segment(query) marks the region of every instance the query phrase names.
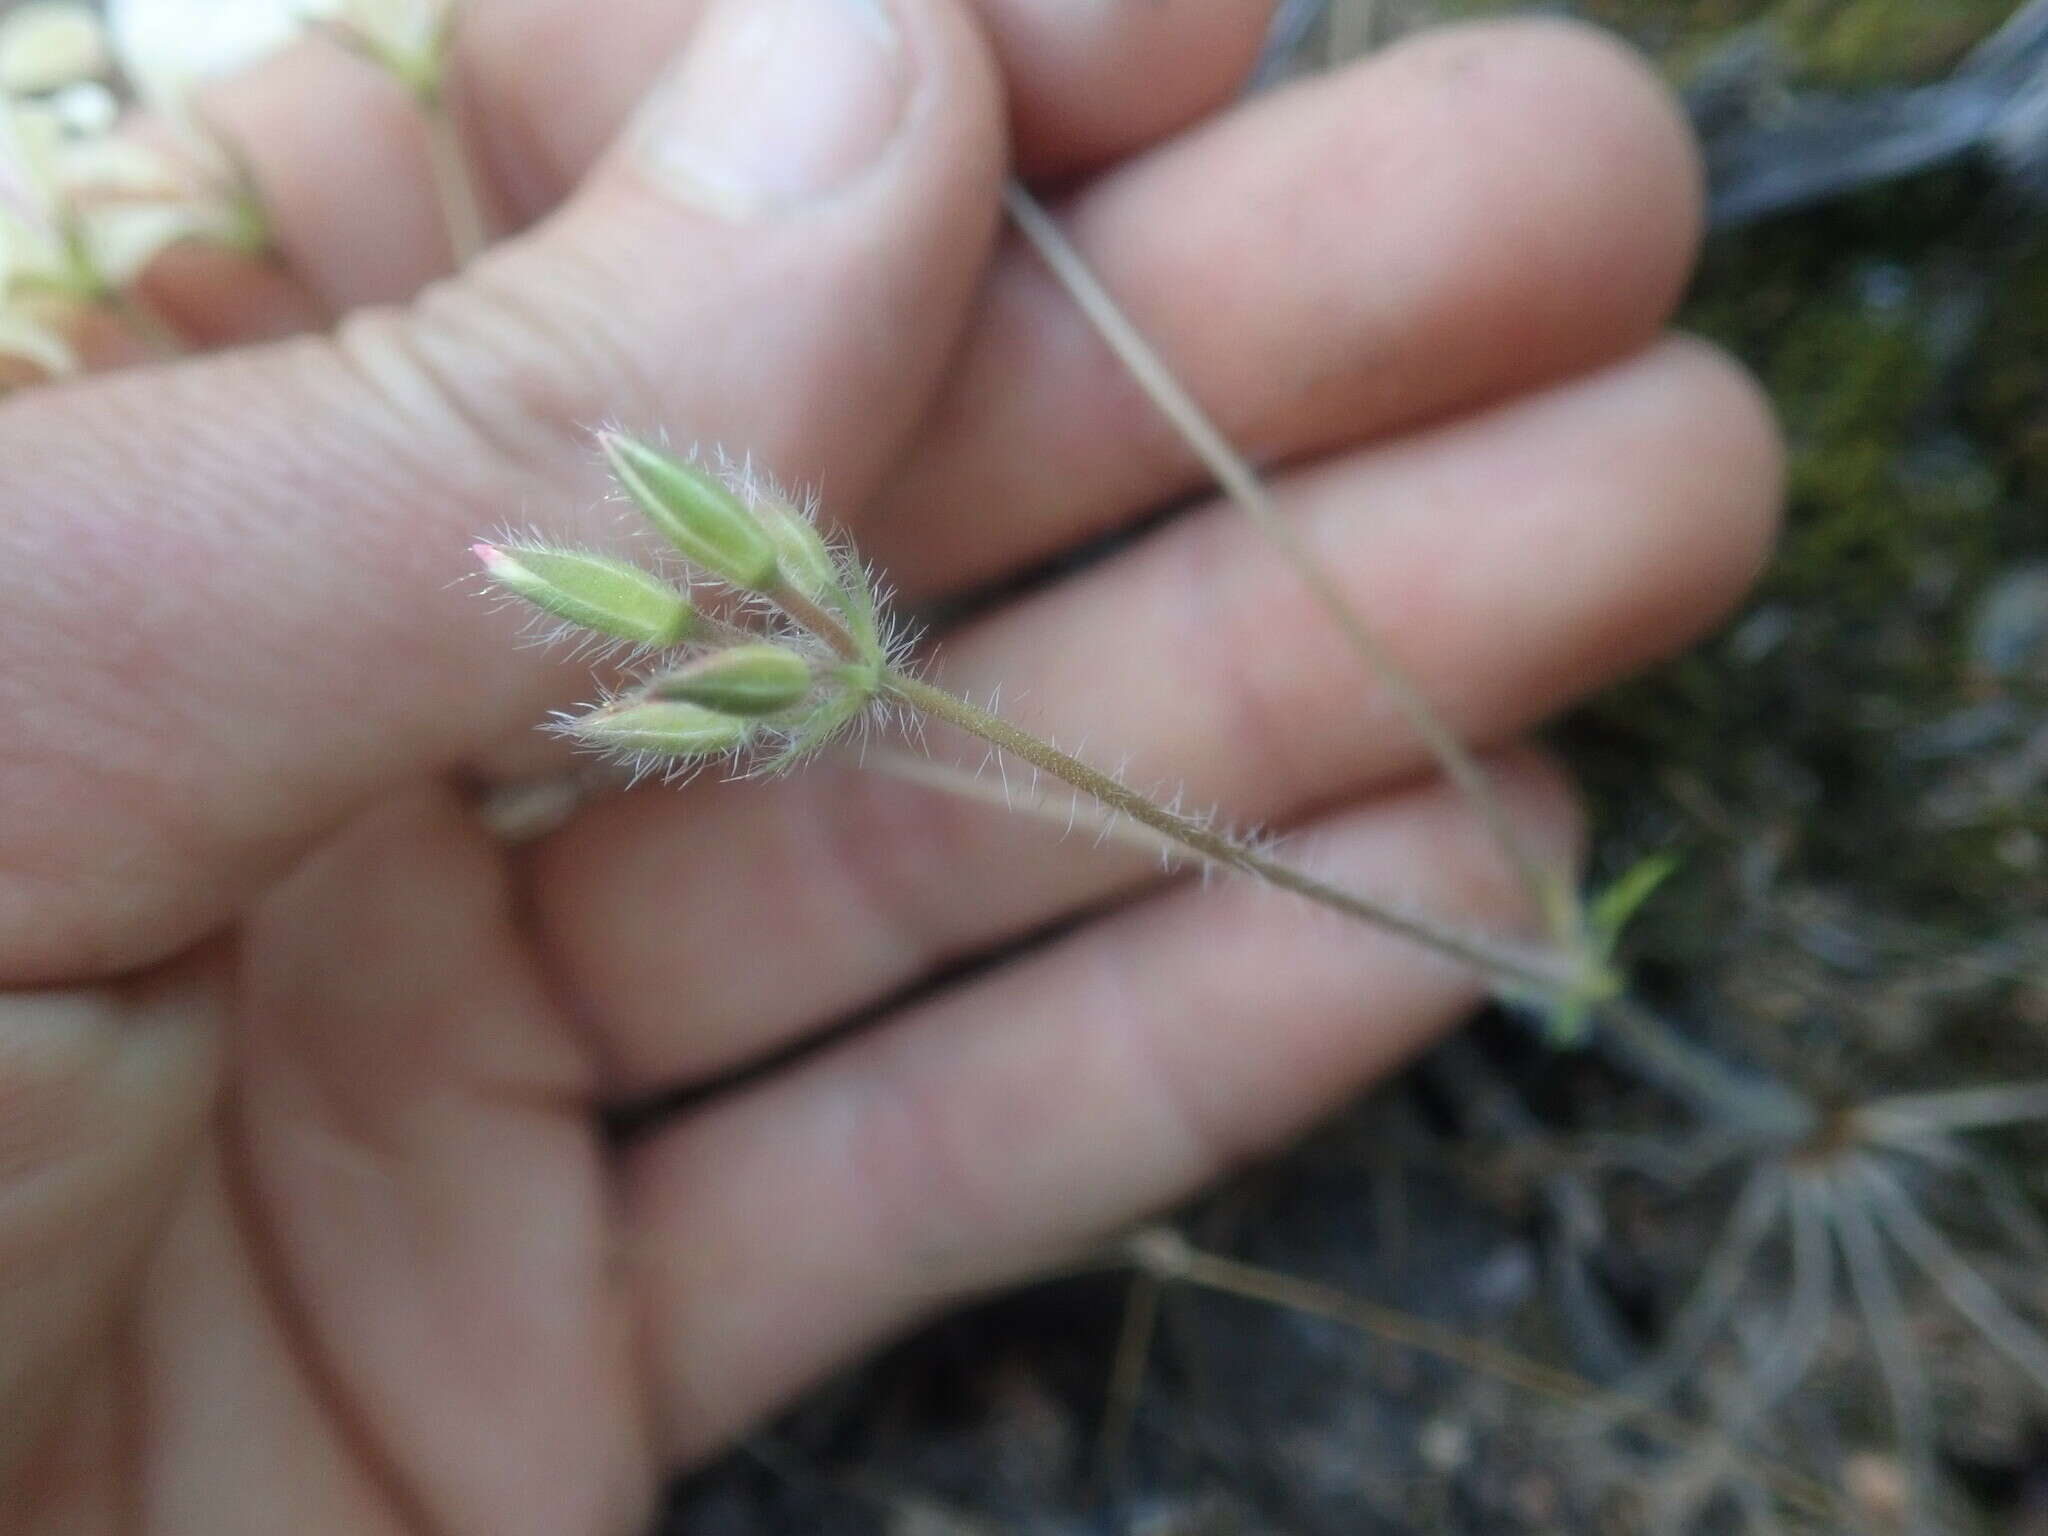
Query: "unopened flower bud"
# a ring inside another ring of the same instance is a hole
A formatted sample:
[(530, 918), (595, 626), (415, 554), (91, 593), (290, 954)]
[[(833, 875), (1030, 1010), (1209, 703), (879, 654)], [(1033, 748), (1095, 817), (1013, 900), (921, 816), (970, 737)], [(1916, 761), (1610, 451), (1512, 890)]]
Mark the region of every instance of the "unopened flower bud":
[(602, 708), (567, 723), (562, 730), (579, 741), (605, 750), (680, 759), (720, 756), (743, 745), (749, 733), (748, 721), (689, 702), (656, 700), (626, 703)]
[(778, 714), (803, 702), (813, 690), (815, 679), (811, 663), (798, 653), (772, 644), (742, 645), (713, 653), (686, 666), (651, 679), (641, 692), (650, 699), (683, 701), (739, 717), (757, 717)]
[(654, 575), (628, 563), (592, 553), (532, 546), (501, 547), (482, 542), (471, 547), (492, 582), (540, 609), (573, 624), (655, 650), (677, 645), (694, 628), (695, 611), (683, 596)]
[(604, 433), (600, 441), (614, 475), (648, 519), (692, 562), (730, 587), (749, 592), (768, 592), (776, 586), (779, 574), (776, 550), (754, 513), (717, 476), (621, 434)]
[(841, 575), (824, 537), (812, 521), (797, 510), (779, 501), (767, 500), (756, 507), (756, 516), (773, 545), (782, 577), (812, 601), (831, 601), (839, 591)]

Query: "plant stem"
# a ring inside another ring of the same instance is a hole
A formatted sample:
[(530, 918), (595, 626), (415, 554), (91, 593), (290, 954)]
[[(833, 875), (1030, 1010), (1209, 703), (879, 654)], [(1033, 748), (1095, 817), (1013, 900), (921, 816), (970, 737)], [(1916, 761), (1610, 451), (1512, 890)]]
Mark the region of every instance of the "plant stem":
[(452, 261), (458, 270), (468, 265), (488, 244), (488, 226), (479, 192), (453, 112), (442, 94), (421, 97), (420, 108), (425, 129), (431, 174), (443, 220)]
[[(946, 691), (893, 671), (884, 674), (882, 688), (902, 704), (972, 735), (1087, 794), (1115, 815), (1129, 819), (1204, 861), (1245, 873), (1344, 915), (1394, 933), (1465, 964), (1510, 989), (1553, 998), (1572, 987), (1569, 961), (1464, 933), (1429, 918), (1398, 911), (1360, 895), (1317, 880), (1199, 822), (1179, 814), (1000, 717)], [(1597, 1040), (1646, 1078), (1674, 1093), (1708, 1119), (1770, 1141), (1792, 1143), (1812, 1133), (1819, 1119), (1811, 1103), (1779, 1082), (1736, 1070), (1685, 1039), (1665, 1021), (1629, 997), (1607, 998), (1599, 1007)]]
[(1157, 1276), (1141, 1270), (1134, 1275), (1127, 1294), (1124, 1320), (1113, 1357), (1102, 1422), (1096, 1441), (1093, 1480), (1098, 1493), (1112, 1489), (1121, 1477), (1144, 1388), (1144, 1380), (1158, 1323), (1159, 1306), (1163, 1284)]
[(1433, 920), (1401, 911), (1323, 882), (1272, 859), (1240, 841), (1171, 810), (1004, 719), (957, 696), (892, 670), (883, 675), (882, 690), (904, 705), (976, 737), (1087, 794), (1112, 811), (1153, 830), (1206, 862), (1243, 872), (1344, 915), (1398, 934), (1512, 987), (1551, 996), (1570, 984), (1561, 967), (1541, 955), (1456, 931)]
[(1171, 840), (1075, 794), (1068, 803), (1032, 789), (1015, 789), (990, 782), (986, 777), (915, 752), (884, 747), (864, 746), (857, 752), (845, 751), (846, 761), (859, 768), (976, 803), (1034, 817), (1047, 825), (1092, 833), (1101, 841), (1115, 841), (1156, 858), (1181, 856), (1182, 850)]
[(1130, 374), (1203, 463), (1219, 485), (1291, 565), (1457, 789), (1474, 805), (1488, 830), (1514, 866), (1531, 904), (1560, 944), (1573, 947), (1580, 941), (1577, 901), (1570, 881), (1530, 852), (1481, 765), (1455, 732), (1444, 723), (1406, 672), (1388, 652), (1277, 508), (1262, 481), (1131, 321), (1050, 216), (1021, 184), (1013, 180), (1004, 190), (1009, 216)]

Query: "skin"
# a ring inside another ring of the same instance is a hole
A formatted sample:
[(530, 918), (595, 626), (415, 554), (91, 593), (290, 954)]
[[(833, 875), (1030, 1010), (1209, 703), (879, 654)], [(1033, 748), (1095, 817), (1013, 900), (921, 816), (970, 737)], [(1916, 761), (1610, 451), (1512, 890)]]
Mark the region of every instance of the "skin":
[[(472, 537), (511, 520), (570, 536), (610, 525), (584, 429), (606, 419), (731, 447), (810, 485), (914, 601), (978, 586), (1201, 488), (1199, 474), (995, 217), (1007, 157), (1048, 183), (1084, 249), (1227, 429), (1273, 468), (1279, 502), (1434, 699), (1485, 748), (1532, 843), (1568, 858), (1578, 835), (1568, 794), (1515, 735), (1572, 698), (1690, 640), (1737, 598), (1770, 543), (1781, 469), (1769, 417), (1746, 379), (1705, 347), (1661, 335), (1698, 239), (1698, 170), (1679, 120), (1645, 69), (1595, 34), (1545, 23), (1440, 32), (1274, 98), (1229, 106), (1264, 19), (1242, 0), (1108, 7), (1091, 0), (895, 0), (905, 90), (886, 134), (824, 196), (736, 222), (678, 194), (620, 128), (702, 6), (479, 0), (463, 35), (459, 100), (504, 241), (450, 280), (416, 127), (389, 86), (333, 52), (307, 48), (222, 91), (215, 112), (253, 152), (289, 261), (277, 270), (181, 253), (152, 276), (152, 297), (208, 355), (18, 394), (0, 419), (0, 1223), (0, 1530), (621, 1533), (641, 1528), (664, 1473), (709, 1455), (834, 1364), (964, 1292), (1030, 1273), (1298, 1133), (1462, 1015), (1475, 981), (1409, 947), (1237, 882), (1165, 883), (1148, 859), (829, 763), (791, 782), (650, 789), (601, 801), (540, 843), (509, 851), (487, 835), (463, 786), (534, 759), (533, 721), (588, 688), (586, 670), (537, 655), (460, 585)], [(1271, 556), (1229, 510), (1204, 507), (946, 637), (938, 675), (1134, 776), (1296, 834), (1287, 851), (1320, 873), (1501, 931), (1522, 923), (1513, 878)], [(607, 1147), (599, 1108), (712, 1081), (877, 1007), (871, 1025)], [(1064, 921), (1061, 937), (890, 1006), (947, 964)]]

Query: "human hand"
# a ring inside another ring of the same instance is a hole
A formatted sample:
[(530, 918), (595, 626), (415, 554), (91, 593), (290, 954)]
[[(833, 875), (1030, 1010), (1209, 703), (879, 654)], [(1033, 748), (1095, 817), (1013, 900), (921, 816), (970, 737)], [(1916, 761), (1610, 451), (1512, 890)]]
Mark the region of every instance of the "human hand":
[[(992, 239), (1009, 116), (1025, 173), (1078, 186), (1065, 215), (1086, 252), (1233, 435), (1274, 466), (1282, 507), (1428, 692), (1477, 743), (1494, 748), (1575, 695), (1689, 638), (1734, 599), (1767, 545), (1779, 484), (1774, 434), (1748, 383), (1698, 344), (1658, 339), (1697, 239), (1697, 171), (1680, 123), (1645, 72), (1585, 31), (1527, 24), (1445, 31), (1284, 94), (1223, 110), (1256, 46), (1263, 8), (889, 0), (768, 0), (694, 4), (477, 0), (459, 46), (472, 145), (515, 236), (450, 281), (415, 122), (388, 84), (317, 50), (288, 56), (222, 95), (216, 114), (252, 152), (290, 262), (287, 275), (187, 255), (167, 263), (156, 296), (214, 356), (24, 393), (0, 409), (0, 1133), (0, 1527), (24, 1531), (631, 1531), (669, 1468), (705, 1456), (835, 1362), (953, 1295), (1017, 1276), (1168, 1201), (1332, 1108), (1470, 1006), (1474, 980), (1408, 946), (1240, 882), (1164, 886), (1148, 861), (828, 762), (791, 781), (654, 787), (602, 802), (530, 848), (500, 848), (461, 790), (579, 688), (578, 671), (522, 651), (461, 586), (471, 536), (505, 522), (607, 520), (586, 427), (609, 418), (727, 447), (813, 486), (913, 604), (1003, 577), (1200, 487), (1197, 469), (1024, 250)], [(1205, 508), (945, 639), (943, 677), (1198, 803), (1302, 831), (1290, 852), (1328, 873), (1485, 927), (1519, 920), (1513, 877), (1280, 564), (1228, 508)], [(600, 1135), (599, 1108), (711, 1082), (881, 1006), (861, 1031), (689, 1106), (620, 1150)], [(1570, 803), (1540, 760), (1506, 751), (1500, 781), (1537, 844), (1571, 847)], [(1058, 938), (900, 1004), (952, 962), (1084, 915)], [(600, 151), (692, 28), (680, 80)], [(715, 47), (782, 19), (775, 52)]]

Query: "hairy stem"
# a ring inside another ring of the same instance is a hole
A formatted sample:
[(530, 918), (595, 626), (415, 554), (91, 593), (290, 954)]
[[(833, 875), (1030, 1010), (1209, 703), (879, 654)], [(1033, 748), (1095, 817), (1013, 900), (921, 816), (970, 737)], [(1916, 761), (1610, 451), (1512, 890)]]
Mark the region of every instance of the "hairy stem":
[(1566, 945), (1577, 943), (1577, 904), (1569, 877), (1538, 858), (1519, 834), (1486, 773), (1466, 744), (1440, 717), (1275, 506), (1263, 482), (1135, 326), (1044, 209), (1021, 184), (1012, 181), (1005, 190), (1009, 216), (1127, 370), (1230, 497), (1291, 566), (1455, 786), (1469, 800), (1515, 868), (1532, 907), (1551, 927), (1552, 937)]
[(1079, 794), (1055, 795), (990, 782), (985, 776), (911, 751), (868, 745), (857, 752), (845, 751), (846, 761), (865, 770), (966, 800), (1029, 816), (1069, 832), (1085, 832), (1104, 842), (1114, 841), (1157, 858), (1179, 855), (1178, 845), (1159, 834), (1112, 813)]
[(1550, 995), (1570, 984), (1562, 967), (1539, 954), (1459, 932), (1433, 920), (1394, 909), (1369, 898), (1335, 887), (1272, 859), (1240, 841), (1170, 809), (1004, 719), (946, 691), (893, 671), (884, 675), (883, 691), (913, 710), (968, 733), (1091, 796), (1108, 809), (1154, 831), (1204, 861), (1250, 875), (1337, 912), (1407, 938), (1514, 988)]
[[(1172, 810), (997, 715), (943, 690), (893, 671), (883, 677), (884, 691), (913, 710), (961, 729), (1090, 796), (1112, 814), (1135, 823), (1203, 861), (1245, 873), (1346, 916), (1395, 933), (1471, 967), (1506, 989), (1548, 997), (1566, 994), (1573, 985), (1569, 960), (1487, 939), (1328, 884), (1270, 858), (1249, 845)], [(1677, 1095), (1709, 1120), (1742, 1133), (1743, 1138), (1790, 1144), (1810, 1134), (1819, 1120), (1811, 1103), (1780, 1082), (1731, 1068), (1636, 1001), (1622, 995), (1599, 1004), (1596, 1040), (1649, 1079)]]

